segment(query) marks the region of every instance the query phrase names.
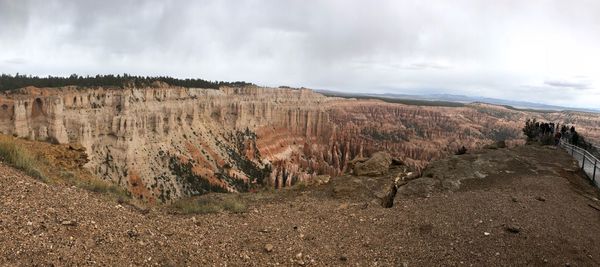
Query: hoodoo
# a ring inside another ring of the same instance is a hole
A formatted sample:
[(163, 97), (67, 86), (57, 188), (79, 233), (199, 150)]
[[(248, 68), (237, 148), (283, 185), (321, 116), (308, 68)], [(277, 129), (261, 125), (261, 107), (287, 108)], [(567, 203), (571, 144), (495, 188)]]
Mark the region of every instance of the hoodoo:
[(377, 151), (388, 151), (392, 157), (398, 158), (418, 172), (431, 160), (452, 153), (462, 146), (473, 148), (501, 139), (509, 143), (520, 142), (520, 125), (525, 116), (520, 112), (500, 107), (467, 106), (463, 107), (429, 107), (405, 105), (372, 100), (345, 99), (325, 96), (308, 89), (245, 87), (223, 87), (217, 90), (178, 87), (156, 82), (145, 88), (79, 88), (75, 87), (47, 88), (28, 87), (0, 95), (0, 133), (49, 142), (78, 144), (85, 148), (89, 160), (86, 167), (99, 177), (110, 180), (125, 188), (137, 198), (152, 202), (168, 202), (179, 197), (197, 195), (207, 192), (242, 192), (258, 186), (287, 187), (323, 174), (333, 176), (352, 171), (347, 165), (354, 159), (369, 157)]

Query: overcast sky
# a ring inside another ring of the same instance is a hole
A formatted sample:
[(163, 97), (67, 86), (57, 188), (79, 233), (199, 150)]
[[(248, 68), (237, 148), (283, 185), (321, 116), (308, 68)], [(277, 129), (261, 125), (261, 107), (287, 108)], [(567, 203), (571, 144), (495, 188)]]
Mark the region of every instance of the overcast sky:
[(124, 0), (30, 0), (0, 0), (0, 72), (49, 75), (128, 73), (142, 75), (164, 75), (232, 81), (243, 80), (266, 86), (284, 85), (358, 92), (437, 93), (463, 94), (582, 107), (600, 107), (600, 1), (556, 0), (422, 1), (380, 0), (374, 1), (248, 0), (171, 0), (144, 1)]

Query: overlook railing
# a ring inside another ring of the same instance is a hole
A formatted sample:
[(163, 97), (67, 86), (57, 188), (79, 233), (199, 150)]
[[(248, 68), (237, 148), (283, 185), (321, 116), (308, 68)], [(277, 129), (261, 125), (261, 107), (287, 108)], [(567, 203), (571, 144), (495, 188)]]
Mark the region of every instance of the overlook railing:
[(563, 148), (577, 160), (578, 164), (592, 182), (594, 185), (598, 187), (598, 183), (595, 178), (600, 175), (600, 161), (593, 155), (587, 151), (583, 149), (573, 145), (569, 144), (564, 140), (561, 139), (560, 146)]

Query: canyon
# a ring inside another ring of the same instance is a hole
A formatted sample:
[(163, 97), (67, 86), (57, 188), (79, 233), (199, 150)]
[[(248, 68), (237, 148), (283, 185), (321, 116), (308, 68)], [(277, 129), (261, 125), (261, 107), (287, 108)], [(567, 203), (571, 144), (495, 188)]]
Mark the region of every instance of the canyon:
[(578, 112), (541, 112), (520, 110), (474, 102), (461, 107), (405, 105), (377, 100), (328, 97), (307, 89), (248, 87), (223, 87), (216, 89), (184, 88), (156, 82), (145, 88), (78, 87), (44, 88), (27, 87), (0, 94), (0, 133), (36, 140), (72, 145), (74, 149), (84, 149), (87, 154), (86, 168), (98, 177), (118, 184), (138, 199), (152, 203), (167, 203), (182, 197), (199, 195), (209, 192), (248, 192), (265, 186), (281, 188), (309, 181), (320, 175), (336, 176), (349, 172), (353, 163), (378, 151), (387, 151), (397, 160), (420, 173), (430, 161), (455, 153), (462, 145), (471, 150), (503, 139), (510, 147), (525, 143), (521, 130), (527, 118), (575, 125), (586, 138), (597, 143), (600, 139), (600, 114)]

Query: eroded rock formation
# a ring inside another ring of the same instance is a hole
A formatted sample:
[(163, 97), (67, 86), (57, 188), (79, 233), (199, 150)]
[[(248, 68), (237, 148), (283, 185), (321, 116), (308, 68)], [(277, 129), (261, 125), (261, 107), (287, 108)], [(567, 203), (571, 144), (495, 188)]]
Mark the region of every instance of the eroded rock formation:
[[(461, 108), (408, 106), (371, 100), (357, 100), (326, 97), (307, 89), (274, 89), (253, 87), (237, 88), (223, 88), (219, 90), (173, 87), (163, 84), (156, 84), (150, 88), (131, 88), (125, 89), (68, 87), (53, 89), (26, 88), (0, 95), (0, 132), (33, 139), (64, 143), (77, 143), (85, 147), (89, 158), (87, 167), (98, 176), (113, 181), (126, 188), (135, 196), (150, 201), (167, 202), (177, 197), (201, 194), (208, 191), (233, 192), (246, 191), (263, 184), (278, 188), (309, 180), (318, 175), (336, 175), (348, 171), (348, 164), (352, 159), (367, 157), (375, 152), (384, 150), (414, 169), (420, 170), (431, 160), (452, 153), (461, 146), (475, 148), (503, 138), (510, 144), (522, 140), (520, 129), (524, 120), (532, 114), (487, 105), (473, 105)], [(545, 115), (558, 120), (561, 113)]]

